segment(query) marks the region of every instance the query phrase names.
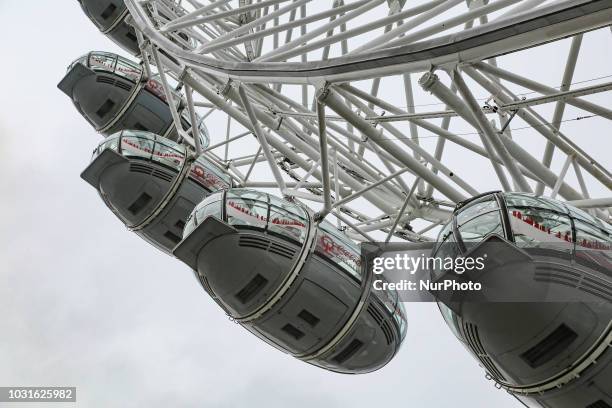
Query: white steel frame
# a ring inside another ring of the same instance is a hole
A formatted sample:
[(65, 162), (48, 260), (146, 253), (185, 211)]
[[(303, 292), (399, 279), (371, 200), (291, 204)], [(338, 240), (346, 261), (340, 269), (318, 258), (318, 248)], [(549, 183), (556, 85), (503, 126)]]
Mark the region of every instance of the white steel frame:
[[(259, 188), (277, 187), (287, 199), (312, 201), (319, 209), (317, 221), (332, 214), (354, 239), (373, 240), (370, 231), (379, 231), (387, 241), (393, 236), (413, 241), (432, 239), (423, 235), (447, 221), (455, 204), (481, 192), (462, 168), (450, 168), (443, 156), (450, 144), (462, 148), (466, 157), (483, 157), (489, 162), (501, 190), (527, 192), (561, 198), (610, 222), (611, 197), (591, 198), (588, 187), (598, 183), (612, 191), (612, 173), (562, 131), (567, 106), (580, 110), (582, 118), (597, 117), (612, 121), (612, 109), (583, 98), (612, 90), (612, 81), (577, 87), (571, 85), (581, 47), (590, 30), (607, 29), (612, 19), (612, 0), (429, 0), (415, 4), (401, 0), (126, 0), (147, 72), (156, 64), (165, 90), (170, 93), (167, 74), (186, 89), (185, 105), (194, 125), (198, 107), (228, 115), (223, 139), (219, 138), (207, 149), (194, 145), (196, 152), (208, 155), (225, 168), (238, 185)], [(561, 83), (544, 84), (498, 66), (499, 57), (566, 38), (572, 37)], [(546, 140), (543, 156), (535, 157), (512, 133), (514, 124), (525, 124)], [(379, 95), (382, 81), (393, 83), (405, 96), (406, 107), (393, 105)], [(416, 85), (433, 95), (443, 108), (421, 111), (414, 102)], [(229, 147), (255, 137), (259, 145), (250, 156), (231, 157)], [(480, 144), (451, 129), (455, 123), (470, 127), (480, 139)], [(253, 180), (253, 170), (260, 162), (268, 165), (268, 178)], [(554, 103), (552, 119), (547, 121), (535, 108)], [(555, 151), (562, 154), (563, 167), (557, 173), (550, 168)], [(434, 150), (421, 144), (426, 133), (438, 138)], [(185, 130), (180, 133), (188, 143), (199, 143), (195, 125), (191, 137)], [(355, 202), (368, 203), (368, 215), (357, 209)], [(517, 86), (529, 90), (529, 98), (516, 95)], [(578, 179), (574, 187), (566, 177), (571, 170)], [(412, 221), (421, 220), (420, 232), (413, 231)], [(484, 104), (474, 95), (489, 94)], [(223, 158), (212, 151), (223, 147)], [(240, 133), (232, 137), (230, 129), (239, 129)], [(174, 119), (181, 117), (171, 105)]]

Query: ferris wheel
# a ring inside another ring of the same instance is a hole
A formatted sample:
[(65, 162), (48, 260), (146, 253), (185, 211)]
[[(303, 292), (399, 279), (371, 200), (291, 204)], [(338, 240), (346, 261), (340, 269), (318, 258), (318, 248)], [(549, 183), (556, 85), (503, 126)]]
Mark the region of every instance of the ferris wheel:
[[(226, 113), (228, 133), (206, 150), (208, 154), (233, 151), (232, 144), (244, 146), (246, 130), (251, 130), (260, 146), (250, 157), (219, 156), (235, 179), (246, 186), (278, 185), (283, 195), (325, 204), (325, 211), (341, 216), (355, 235), (381, 230), (389, 232), (396, 219), (400, 221), (392, 233), (410, 240), (426, 239), (426, 232), (447, 220), (453, 205), (481, 192), (482, 170), (494, 174), (498, 190), (520, 191), (562, 198), (608, 219), (610, 200), (590, 197), (589, 183), (609, 190), (612, 184), (611, 172), (591, 156), (593, 146), (581, 146), (576, 135), (565, 133), (563, 126), (567, 120), (585, 117), (612, 119), (612, 111), (583, 97), (611, 89), (609, 80), (571, 86), (580, 50), (593, 29), (609, 31), (610, 5), (604, 1), (431, 1), (427, 2), (383, 1), (239, 1), (216, 1), (205, 5), (195, 1), (126, 1), (124, 5), (86, 9), (95, 21), (105, 16), (113, 25), (103, 30), (127, 50), (142, 56), (146, 68), (152, 63), (165, 75), (171, 75), (187, 88), (187, 95), (195, 91), (204, 101), (194, 101), (191, 107)], [(520, 53), (571, 36), (562, 78), (551, 78), (547, 84), (530, 79), (531, 64), (525, 61), (522, 73), (503, 68), (503, 55)], [(268, 162), (267, 180), (255, 181), (246, 176), (253, 163)], [(513, 128), (530, 128), (540, 144), (513, 136)], [(461, 155), (468, 169), (445, 163), (449, 155)], [(423, 105), (414, 97), (418, 87), (434, 96)], [(561, 169), (550, 170), (554, 153), (565, 161)], [(428, 221), (419, 232), (409, 227), (413, 218)], [(538, 106), (555, 106), (552, 117), (537, 112)], [(370, 204), (368, 215), (357, 212), (359, 199)], [(469, 169), (476, 163), (483, 164), (474, 175)], [(382, 95), (380, 90), (394, 89), (394, 96)], [(512, 87), (526, 90), (522, 96), (512, 92)], [(565, 180), (574, 171), (574, 184)]]
[[(256, 274), (247, 281), (199, 272), (203, 286), (228, 314), (257, 335), (278, 346), (259, 322), (293, 287), (318, 250), (340, 270), (357, 276), (359, 267), (352, 241), (428, 241), (467, 204), (494, 201), (509, 211), (516, 193), (568, 214), (569, 232), (553, 232), (561, 240), (576, 242), (575, 223), (586, 222), (610, 240), (612, 175), (593, 136), (610, 133), (612, 76), (605, 67), (584, 69), (588, 76), (577, 77), (575, 73), (605, 51), (611, 37), (612, 0), (433, 0), (425, 1), (387, 0), (79, 0), (84, 10), (101, 31), (140, 61), (134, 62), (110, 53), (91, 52), (73, 63), (60, 86), (97, 131), (108, 137), (97, 149), (83, 178), (98, 190), (106, 202), (130, 228), (165, 252), (172, 253), (195, 270), (219, 268), (218, 247), (201, 248), (213, 237), (226, 237), (241, 228), (271, 232), (297, 243), (296, 250), (281, 245), (274, 250), (294, 262), (284, 266), (290, 273), (255, 306), (245, 307), (273, 278)], [(369, 310), (363, 290), (352, 297), (357, 306), (323, 343), (306, 347), (279, 346), (299, 358), (328, 369), (343, 372), (368, 372), (391, 360), (405, 335), (405, 313), (396, 298), (390, 307)], [(367, 310), (380, 325), (387, 346), (369, 353), (375, 361), (350, 362), (364, 345), (351, 331)], [(559, 386), (559, 381), (528, 387), (507, 382), (492, 364), (482, 363), (500, 385), (518, 394), (540, 393)], [(133, 173), (167, 180), (136, 191), (126, 172), (106, 170), (124, 165)], [(308, 337), (308, 331), (286, 322), (283, 333), (298, 342)], [(301, 318), (309, 330), (319, 324), (320, 315), (303, 309)], [(273, 243), (250, 238), (239, 243), (272, 250)], [(225, 302), (223, 295), (235, 290), (237, 303)], [(133, 159), (146, 159), (155, 165), (146, 168)], [(261, 192), (275, 188), (282, 199)], [(199, 251), (206, 251), (208, 263), (203, 267)], [(341, 288), (340, 280), (325, 284)], [(511, 215), (526, 220), (517, 209)]]

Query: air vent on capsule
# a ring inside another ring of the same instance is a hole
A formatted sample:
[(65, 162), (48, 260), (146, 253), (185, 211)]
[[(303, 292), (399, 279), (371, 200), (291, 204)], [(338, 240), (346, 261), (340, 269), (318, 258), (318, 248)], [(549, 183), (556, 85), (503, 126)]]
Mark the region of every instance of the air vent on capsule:
[(235, 296), (242, 304), (245, 304), (256, 296), (263, 288), (269, 281), (263, 276), (258, 273), (254, 278), (241, 289)]
[(96, 112), (96, 115), (100, 118), (104, 118), (112, 109), (115, 105), (115, 102), (110, 99), (107, 99), (99, 108)]
[(102, 75), (98, 75), (96, 78), (96, 82), (101, 83), (106, 83), (112, 85), (114, 85), (116, 81), (114, 78), (108, 76)]
[(298, 340), (304, 336), (304, 334), (302, 331), (290, 324), (285, 324), (281, 329), (295, 339)]
[(310, 312), (304, 309), (298, 314), (299, 318), (303, 320), (307, 323), (312, 327), (316, 326), (319, 323), (320, 319), (316, 316)]
[(296, 250), (292, 248), (259, 236), (251, 235), (241, 235), (239, 239), (239, 246), (244, 247), (250, 247), (268, 251), (277, 255), (290, 259), (294, 257)]
[(100, 16), (105, 20), (109, 18), (115, 11), (116, 10), (116, 6), (115, 5), (111, 3), (101, 14)]
[(550, 361), (566, 349), (569, 345), (575, 341), (578, 336), (575, 332), (564, 324), (561, 325), (536, 345), (522, 354), (521, 356), (532, 368), (536, 368)]
[(130, 171), (132, 172), (136, 172), (149, 175), (153, 171), (152, 167), (146, 164), (142, 163), (132, 163), (134, 162), (130, 163)]
[(280, 244), (276, 242), (271, 242), (269, 249), (269, 252), (275, 253), (276, 254), (287, 258), (292, 259), (296, 252), (296, 250), (290, 247), (285, 246)]
[(164, 237), (165, 237), (174, 243), (177, 244), (181, 241), (181, 238), (172, 232), (171, 231), (167, 231), (164, 233)]
[(128, 211), (134, 215), (138, 214), (151, 200), (152, 196), (144, 192), (128, 207)]
[(341, 364), (357, 353), (358, 350), (363, 346), (363, 342), (357, 339), (353, 339), (342, 351), (335, 356), (332, 360), (338, 364)]
[(165, 181), (170, 182), (172, 181), (173, 177), (172, 175), (164, 171), (157, 169), (152, 172), (152, 176), (161, 179)]

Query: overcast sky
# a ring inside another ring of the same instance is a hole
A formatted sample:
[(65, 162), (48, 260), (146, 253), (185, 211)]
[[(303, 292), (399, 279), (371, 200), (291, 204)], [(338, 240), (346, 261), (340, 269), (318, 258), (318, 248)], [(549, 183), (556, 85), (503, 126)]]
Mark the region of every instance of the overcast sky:
[[(406, 304), (410, 327), (400, 354), (384, 369), (368, 375), (348, 376), (327, 372), (280, 353), (230, 321), (206, 295), (187, 266), (153, 248), (125, 228), (103, 204), (94, 189), (78, 178), (99, 138), (56, 86), (69, 62), (90, 50), (118, 50), (114, 44), (98, 33), (74, 1), (42, 1), (0, 0), (1, 76), (4, 80), (0, 100), (0, 210), (0, 313), (0, 386), (77, 386), (79, 407), (228, 407), (251, 406), (280, 407), (366, 407), (370, 406), (435, 407), (516, 407), (517, 403), (484, 378), (484, 373), (452, 335), (433, 304)], [(603, 149), (592, 149), (609, 169), (610, 142)], [(610, 140), (609, 127), (600, 136)], [(609, 60), (603, 71), (612, 71)]]

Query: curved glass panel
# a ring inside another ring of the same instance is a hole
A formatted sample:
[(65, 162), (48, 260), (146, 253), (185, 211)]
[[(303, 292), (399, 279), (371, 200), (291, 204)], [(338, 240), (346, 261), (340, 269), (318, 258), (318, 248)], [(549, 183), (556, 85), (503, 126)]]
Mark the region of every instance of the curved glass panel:
[(457, 246), (455, 235), (450, 231), (445, 235), (446, 239), (438, 244), (434, 257), (441, 260), (441, 262), (433, 262), (433, 272), (435, 276), (439, 276), (445, 272), (444, 266), (445, 262), (443, 261), (447, 258), (451, 258), (454, 259), (461, 255), (458, 245)]
[(278, 233), (292, 238), (298, 242), (301, 243), (305, 241), (307, 233), (307, 220), (305, 217), (301, 217), (280, 207), (274, 205), (270, 205), (269, 223), (268, 227), (269, 231)]
[(152, 79), (149, 79), (145, 84), (145, 89), (153, 94), (165, 102), (167, 102), (167, 99), (161, 83)]
[(398, 302), (395, 313), (393, 314), (394, 318), (397, 322), (400, 329), (400, 340), (402, 343), (406, 336), (408, 327), (406, 311), (403, 302)]
[(135, 82), (139, 81), (142, 74), (142, 70), (140, 66), (124, 58), (120, 57), (117, 60), (114, 72), (118, 74)]
[[(143, 69), (139, 64), (113, 53), (94, 51), (79, 58), (69, 65), (68, 70), (72, 69), (75, 64), (80, 63), (95, 71), (109, 72), (120, 76), (134, 83), (138, 83), (141, 79), (143, 74)], [(145, 89), (167, 103), (167, 99), (162, 85), (160, 81), (154, 78), (149, 78), (144, 86)], [(204, 142), (203, 146), (208, 146), (209, 142), (208, 132), (203, 123), (199, 123), (199, 128)], [(172, 90), (174, 102), (178, 104), (181, 98), (181, 94), (173, 89)], [(183, 115), (187, 120), (189, 122), (188, 115)]]
[(319, 224), (317, 240), (315, 251), (320, 254), (328, 258), (360, 281), (361, 279), (361, 257), (359, 247), (349, 238), (341, 232), (336, 229), (331, 223), (324, 221)]
[(289, 202), (258, 191), (243, 189), (234, 189), (227, 192), (226, 211), (228, 224), (236, 226), (245, 226), (265, 230), (285, 236), (301, 243), (306, 239), (308, 218), (305, 210), (298, 206)]
[(121, 136), (121, 141), (120, 146), (121, 152), (124, 156), (129, 157), (140, 157), (148, 160), (152, 159), (155, 140), (151, 138), (146, 137), (132, 136)]
[[(154, 78), (150, 78), (145, 84), (145, 89), (152, 93), (156, 96), (162, 100), (167, 103), (167, 98), (160, 79), (159, 79), (159, 74), (155, 74)], [(179, 104), (182, 97), (181, 93), (170, 87), (170, 91), (172, 94), (175, 105), (178, 109)], [(190, 123), (188, 111), (183, 111), (182, 116), (188, 123)]]
[(522, 247), (538, 247), (556, 245), (560, 248), (567, 248), (573, 241), (571, 221), (568, 216), (544, 209), (529, 207), (531, 208), (517, 208), (509, 207), (508, 212), (510, 223), (517, 246)]
[(210, 143), (210, 137), (208, 129), (205, 124), (203, 118), (197, 116), (198, 122), (199, 122), (198, 127), (200, 138), (200, 140), (202, 147), (208, 147)]
[(305, 241), (307, 233), (307, 225), (308, 221), (306, 211), (302, 208), (292, 203), (274, 196), (270, 194), (269, 198), (270, 206), (270, 220), (268, 228), (269, 230), (292, 238), (301, 243)]
[(483, 213), (491, 211), (499, 208), (497, 201), (493, 195), (492, 195), (470, 203), (461, 209), (457, 214), (457, 224), (461, 225), (467, 221)]
[(496, 234), (503, 236), (502, 220), (499, 211), (495, 210), (475, 217), (461, 225), (458, 225), (458, 230), (462, 240), (464, 243), (471, 242), (481, 242), (488, 236), (492, 234)]
[[(384, 291), (377, 291), (373, 292), (378, 296), (395, 321), (400, 333), (400, 342), (402, 342), (407, 332), (407, 319), (405, 309), (403, 304), (400, 300), (398, 292), (394, 290), (386, 290)], [(387, 282), (389, 281), (383, 275), (378, 275), (377, 279)]]
[(199, 156), (196, 161), (192, 165), (190, 176), (191, 178), (210, 190), (214, 191), (231, 187), (231, 177), (225, 173), (213, 163), (203, 156)]
[(586, 223), (580, 220), (574, 220), (576, 233), (576, 249), (612, 250), (612, 240), (609, 234), (601, 228), (596, 227), (588, 223)]
[(580, 264), (599, 271), (605, 274), (609, 275), (612, 268), (612, 238), (608, 232), (601, 228), (596, 227), (588, 223), (575, 219), (574, 222), (576, 236), (575, 257), (576, 262)]
[(117, 152), (118, 151), (119, 143), (119, 135), (117, 134), (118, 135), (114, 135), (107, 138), (101, 143), (98, 146), (94, 151), (92, 158), (92, 161), (103, 151), (107, 149), (112, 150)]
[[(267, 225), (268, 213), (268, 205), (265, 197), (258, 199), (246, 198), (232, 191), (227, 193), (226, 204), (226, 208), (227, 222), (233, 226), (253, 227), (258, 229), (265, 230)], [(244, 194), (248, 197), (251, 194)]]
[(567, 209), (560, 203), (553, 200), (517, 193), (503, 193), (503, 197), (505, 198), (507, 206), (510, 207), (530, 207), (547, 209), (563, 213), (568, 213)]
[(464, 341), (462, 337), (457, 319), (457, 315), (447, 306), (443, 302), (438, 302), (439, 309), (446, 323), (456, 338), (463, 342)]
[(453, 222), (454, 221), (449, 222), (443, 226), (438, 235), (434, 248), (433, 248), (431, 253), (436, 254), (439, 248), (444, 241), (452, 234)]
[(586, 212), (578, 208), (568, 205), (566, 205), (569, 211), (571, 217), (575, 219), (579, 219), (585, 221), (594, 225), (601, 228), (603, 227), (605, 230), (605, 224), (598, 219), (594, 217)]
[(208, 196), (196, 206), (188, 218), (183, 231), (183, 239), (187, 236), (204, 220), (209, 216), (214, 216), (220, 220), (223, 220), (222, 212), (223, 206), (223, 192), (219, 191)]
[(184, 150), (179, 149), (178, 145), (173, 143), (169, 143), (170, 141), (166, 139), (158, 138), (155, 143), (153, 151), (153, 160), (160, 163), (173, 168), (178, 171), (181, 167), (185, 158)]
[(138, 82), (142, 75), (142, 69), (139, 64), (122, 57), (116, 54), (98, 51), (94, 51), (78, 59), (69, 66), (69, 69), (79, 62), (85, 65), (95, 71), (103, 71), (117, 74), (133, 82)]
[[(289, 202), (258, 191), (246, 189), (232, 189), (227, 191), (225, 201), (225, 220), (228, 224), (239, 228), (243, 227), (257, 229), (281, 235), (291, 239), (301, 245), (305, 241), (308, 227), (308, 219), (306, 211), (298, 205)], [(195, 224), (186, 226), (190, 233), (206, 216), (213, 215), (221, 219), (222, 203), (217, 205), (222, 196), (219, 192), (208, 197), (199, 204), (194, 211), (195, 215), (187, 222)]]
[(176, 170), (180, 170), (185, 159), (185, 148), (177, 143), (149, 132), (133, 130), (124, 130), (107, 138), (94, 150), (93, 161), (103, 150), (108, 149), (116, 151), (126, 157), (133, 157), (153, 161)]

